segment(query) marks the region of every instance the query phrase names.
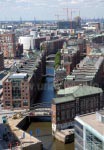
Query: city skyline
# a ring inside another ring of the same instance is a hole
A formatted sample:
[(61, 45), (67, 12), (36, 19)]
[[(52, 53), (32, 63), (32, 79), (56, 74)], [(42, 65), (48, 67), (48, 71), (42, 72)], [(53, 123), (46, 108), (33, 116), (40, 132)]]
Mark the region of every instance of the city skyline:
[(78, 16), (80, 10), (80, 14), (81, 18), (95, 18), (99, 17), (101, 18), (103, 17), (103, 13), (104, 1), (102, 0), (91, 0), (93, 1), (87, 0), (51, 0), (53, 1), (45, 0), (4, 0), (0, 0), (1, 11), (0, 18), (1, 21), (8, 20), (18, 20), (21, 18), (24, 20), (34, 20), (32, 19), (39, 20), (54, 20), (59, 19), (55, 16), (58, 14), (60, 15), (59, 18), (60, 19), (64, 19), (64, 21), (67, 17), (67, 10), (65, 10), (65, 8), (69, 8), (68, 15), (70, 19), (71, 16), (71, 9), (74, 9), (72, 16), (73, 17)]

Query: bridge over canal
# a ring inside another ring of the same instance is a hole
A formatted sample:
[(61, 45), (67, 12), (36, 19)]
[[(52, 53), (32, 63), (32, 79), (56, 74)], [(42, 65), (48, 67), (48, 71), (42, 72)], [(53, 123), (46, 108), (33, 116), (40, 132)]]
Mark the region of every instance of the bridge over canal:
[(51, 103), (45, 102), (43, 103), (37, 103), (33, 105), (32, 106), (28, 112), (24, 113), (24, 115), (29, 116), (51, 116)]

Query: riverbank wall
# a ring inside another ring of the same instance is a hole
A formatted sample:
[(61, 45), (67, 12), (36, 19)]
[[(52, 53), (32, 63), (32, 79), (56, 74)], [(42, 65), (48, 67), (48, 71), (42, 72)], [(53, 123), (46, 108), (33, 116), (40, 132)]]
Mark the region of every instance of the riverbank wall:
[(23, 117), (25, 118), (15, 119), (9, 118), (8, 120), (8, 124), (11, 129), (12, 133), (13, 132), (20, 142), (20, 146), (19, 144), (18, 149), (27, 150), (34, 150), (34, 149), (38, 150), (42, 150), (43, 148), (42, 142), (36, 138), (22, 130), (22, 129), (26, 129), (28, 127), (29, 123), (27, 119), (29, 118), (27, 117)]

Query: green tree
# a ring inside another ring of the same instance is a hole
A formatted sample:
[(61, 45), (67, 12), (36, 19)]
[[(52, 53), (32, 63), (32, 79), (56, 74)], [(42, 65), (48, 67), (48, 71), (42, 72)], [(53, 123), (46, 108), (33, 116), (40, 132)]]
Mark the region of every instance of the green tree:
[(61, 63), (61, 53), (59, 51), (56, 53), (55, 59), (55, 63), (54, 66), (56, 70), (60, 65)]

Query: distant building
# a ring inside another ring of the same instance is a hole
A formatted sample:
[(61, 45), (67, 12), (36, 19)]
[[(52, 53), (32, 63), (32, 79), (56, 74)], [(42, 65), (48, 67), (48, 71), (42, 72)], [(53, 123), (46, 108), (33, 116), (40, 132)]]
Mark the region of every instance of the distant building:
[(20, 57), (21, 55), (22, 53), (23, 55), (23, 44), (18, 44), (20, 43), (16, 44), (16, 57)]
[(3, 53), (5, 58), (11, 58), (16, 56), (16, 47), (15, 34), (13, 33), (3, 33), (5, 34), (0, 34), (0, 44), (1, 50)]
[(35, 38), (35, 48), (39, 50), (40, 50), (40, 44), (45, 41), (46, 41), (46, 37), (37, 37), (39, 38)]
[(104, 34), (100, 34), (96, 35), (94, 38), (93, 36), (92, 42), (94, 43), (98, 43), (99, 44), (104, 43)]
[(57, 25), (58, 29), (76, 29), (77, 25), (76, 27), (76, 22), (74, 21), (60, 21), (56, 23), (58, 24)]
[(58, 130), (70, 127), (71, 126), (73, 126), (74, 122), (73, 122), (76, 115), (86, 114), (89, 113), (94, 112), (104, 107), (104, 103), (103, 96), (102, 98), (103, 92), (101, 88), (100, 88), (84, 85), (79, 85), (81, 86), (76, 86), (64, 89), (59, 90), (57, 93), (57, 97), (52, 100), (52, 108), (51, 106), (52, 112), (52, 129), (54, 133), (57, 129)]
[(63, 85), (62, 82), (63, 84), (63, 80), (66, 76), (66, 69), (62, 68), (63, 69), (59, 69), (55, 70), (54, 81), (54, 88), (57, 89), (61, 87), (62, 88), (61, 86)]
[(62, 66), (66, 69), (66, 73), (68, 76), (80, 61), (80, 51), (78, 46), (76, 45), (72, 46), (69, 46), (65, 48), (61, 49), (62, 64)]
[(4, 68), (4, 59), (3, 52), (0, 52), (0, 70), (1, 72)]
[(59, 39), (47, 41), (42, 42), (41, 47), (41, 49), (45, 50), (47, 54), (48, 55), (52, 54), (56, 54), (59, 49), (62, 49), (63, 45), (66, 40), (61, 38)]
[(23, 44), (23, 48), (24, 52), (31, 49), (33, 50), (35, 47), (35, 40), (33, 36), (34, 35), (29, 35), (27, 36), (20, 36), (18, 42), (21, 44)]
[(103, 133), (104, 127), (104, 110), (100, 110), (102, 111), (99, 111), (95, 113), (79, 116), (78, 115), (75, 119), (75, 150), (92, 150), (94, 149), (99, 150), (103, 150), (104, 148), (104, 131)]

